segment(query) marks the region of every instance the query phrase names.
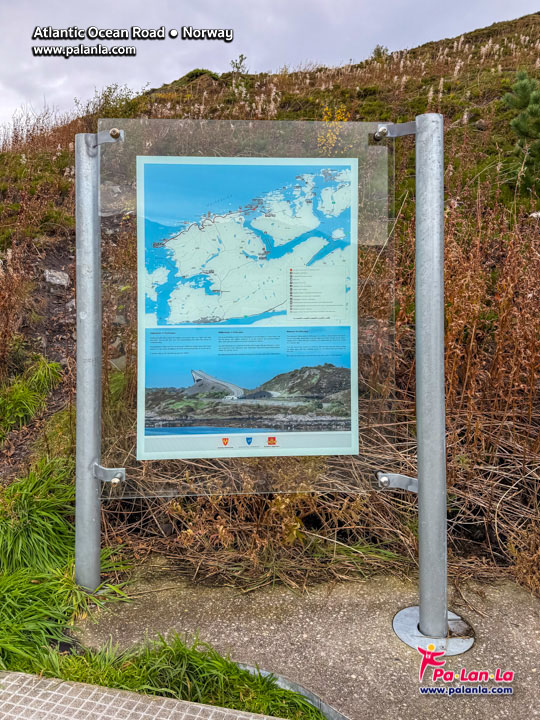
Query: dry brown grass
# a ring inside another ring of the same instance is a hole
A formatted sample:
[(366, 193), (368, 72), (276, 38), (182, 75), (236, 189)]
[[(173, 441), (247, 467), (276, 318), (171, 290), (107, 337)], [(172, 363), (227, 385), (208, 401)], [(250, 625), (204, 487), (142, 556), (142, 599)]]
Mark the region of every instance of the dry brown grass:
[[(374, 471), (386, 468), (415, 475), (416, 456), (414, 402), (414, 221), (404, 217), (397, 222), (395, 244), (397, 317), (396, 322), (396, 373), (386, 390), (387, 404), (379, 403), (361, 434), (362, 449), (359, 458), (288, 458), (272, 460), (226, 461), (218, 460), (141, 464), (133, 462), (134, 434), (135, 367), (131, 367), (120, 405), (115, 401), (107, 405), (106, 428), (110, 428), (108, 450), (110, 462), (124, 462), (138, 481), (140, 498), (127, 501), (112, 500), (104, 507), (109, 540), (125, 542), (141, 554), (154, 549), (178, 564), (189, 575), (208, 582), (224, 582), (248, 588), (279, 580), (298, 588), (313, 580), (350, 577), (369, 572), (414, 570), (417, 550), (416, 498), (404, 493), (378, 493), (371, 488)], [(502, 201), (492, 180), (462, 183), (448, 171), (445, 258), (446, 282), (446, 368), (450, 569), (453, 577), (497, 577), (512, 569), (522, 582), (532, 585), (535, 575), (528, 570), (536, 561), (540, 467), (538, 384), (540, 321), (536, 303), (540, 293), (540, 239), (537, 222), (520, 206)], [(113, 264), (125, 273), (134, 266), (129, 245), (134, 233), (128, 221), (112, 250)], [(461, 134), (454, 141), (450, 128), (448, 157), (456, 159), (476, 153), (474, 136)], [(167, 501), (149, 497), (153, 493), (191, 492), (202, 485), (213, 489), (217, 496)], [(128, 329), (122, 337), (127, 356), (135, 356), (135, 335)], [(132, 328), (135, 318), (135, 303), (121, 299)], [(301, 489), (299, 495), (279, 496), (274, 491), (294, 487)], [(246, 495), (250, 487), (275, 494), (256, 496)], [(135, 282), (130, 273), (122, 275), (122, 284)], [(365, 418), (369, 416), (369, 403), (360, 404)], [(387, 303), (377, 310), (384, 314)]]
[(0, 382), (5, 379), (10, 370), (10, 362), (14, 354), (16, 338), (21, 325), (29, 288), (28, 282), (24, 270), (24, 248), (17, 246), (6, 254), (0, 265)]
[[(445, 113), (447, 146), (446, 195), (446, 352), (450, 567), (454, 577), (495, 577), (512, 570), (520, 581), (538, 591), (540, 424), (538, 373), (540, 358), (540, 244), (537, 220), (528, 216), (538, 201), (508, 190), (517, 170), (508, 160), (511, 144), (507, 121), (497, 102), (520, 66), (537, 73), (540, 42), (539, 14), (462, 37), (339, 68), (309, 67), (270, 74), (216, 79), (205, 73), (189, 83), (178, 81), (134, 100), (126, 95), (116, 103), (120, 116), (310, 119), (336, 119), (336, 111), (351, 119), (408, 120), (427, 109)], [(358, 458), (336, 458), (158, 463), (139, 475), (146, 492), (165, 485), (186, 490), (204, 480), (219, 493), (213, 497), (112, 499), (104, 505), (105, 532), (109, 543), (126, 542), (138, 555), (157, 549), (196, 578), (251, 587), (279, 580), (299, 588), (317, 579), (352, 577), (369, 571), (409, 571), (414, 568), (417, 549), (416, 499), (404, 493), (373, 492), (371, 474), (382, 467), (415, 475), (416, 457), (414, 403), (414, 248), (412, 140), (403, 140), (397, 150), (397, 206), (403, 206), (395, 236), (396, 351), (394, 380), (373, 412), (365, 401), (361, 411), (371, 419), (361, 437), (362, 451)], [(67, 119), (58, 126), (44, 118), (35, 127), (22, 125), (2, 148), (14, 156), (27, 155), (28, 177), (43, 177), (39, 158), (70, 150), (74, 132), (94, 130), (101, 106), (96, 100), (84, 118)], [(124, 383), (115, 389), (115, 380), (106, 383), (104, 413), (106, 459), (118, 458), (133, 470), (141, 468), (132, 461), (134, 438), (135, 367), (130, 362)], [(73, 209), (72, 179), (57, 173), (30, 196), (10, 187), (5, 201), (20, 203), (14, 257), (28, 228), (38, 228), (46, 205), (52, 201), (69, 215)], [(114, 294), (105, 299), (109, 312), (104, 316), (106, 369), (113, 350), (109, 342), (119, 333), (127, 357), (135, 356), (135, 308), (133, 297)], [(133, 228), (128, 220), (111, 239), (104, 237), (104, 256), (123, 286), (133, 284)], [(20, 317), (4, 308), (18, 308), (17, 282), (9, 283), (0, 307), (7, 339), (20, 326)], [(266, 490), (299, 484), (299, 495), (219, 495), (232, 488), (243, 493), (250, 487)], [(72, 232), (60, 223), (45, 232), (52, 243), (72, 238)], [(111, 324), (119, 303), (130, 324), (121, 330)], [(31, 232), (29, 258), (44, 251)], [(366, 365), (365, 384), (382, 369)], [(57, 181), (69, 186), (59, 203)], [(376, 297), (374, 284), (365, 287), (366, 297)], [(114, 96), (108, 95), (106, 108), (115, 106)], [(474, 123), (480, 118), (487, 130), (479, 130)], [(1, 222), (12, 222), (6, 209)]]

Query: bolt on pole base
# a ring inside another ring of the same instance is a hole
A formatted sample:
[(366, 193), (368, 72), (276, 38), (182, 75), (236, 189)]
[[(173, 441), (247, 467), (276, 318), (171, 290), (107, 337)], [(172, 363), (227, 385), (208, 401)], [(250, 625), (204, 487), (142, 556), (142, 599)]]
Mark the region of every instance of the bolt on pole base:
[(462, 654), (471, 648), (475, 640), (474, 631), (464, 619), (452, 612), (448, 611), (448, 636), (441, 638), (428, 637), (419, 631), (419, 606), (412, 606), (399, 611), (393, 619), (393, 629), (398, 638), (411, 647), (440, 651), (444, 651), (445, 655), (450, 656)]

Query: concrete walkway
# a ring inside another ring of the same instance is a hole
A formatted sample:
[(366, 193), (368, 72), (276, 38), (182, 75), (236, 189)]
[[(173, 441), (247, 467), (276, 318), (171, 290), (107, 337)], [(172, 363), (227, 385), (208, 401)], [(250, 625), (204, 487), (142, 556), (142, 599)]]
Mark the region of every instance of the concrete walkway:
[(40, 677), (19, 673), (10, 673), (2, 672), (0, 676), (0, 720), (205, 720), (273, 720), (265, 716), (170, 699), (139, 695), (135, 693)]
[(417, 603), (416, 584), (381, 577), (364, 582), (318, 586), (299, 596), (280, 586), (243, 594), (232, 589), (191, 586), (176, 576), (162, 573), (141, 578), (130, 591), (135, 600), (130, 604), (110, 606), (84, 621), (75, 633), (81, 644), (98, 648), (111, 639), (123, 649), (173, 630), (190, 638), (195, 634), (235, 660), (283, 675), (304, 686), (351, 719), (401, 720), (474, 718), (523, 720), (540, 716), (538, 681), (540, 673), (540, 601), (511, 582), (488, 585), (470, 584), (462, 591), (467, 603), (451, 601), (451, 608), (464, 616), (476, 629), (477, 641), (467, 654), (446, 659), (445, 670), (513, 670), (513, 696), (466, 695), (450, 697), (420, 695), (419, 688), (420, 653), (395, 638), (391, 626), (393, 615), (401, 608)]

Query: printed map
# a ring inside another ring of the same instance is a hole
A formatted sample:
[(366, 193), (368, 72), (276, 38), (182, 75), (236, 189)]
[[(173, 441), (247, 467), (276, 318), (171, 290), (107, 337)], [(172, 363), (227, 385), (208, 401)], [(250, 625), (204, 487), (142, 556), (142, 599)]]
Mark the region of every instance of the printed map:
[(352, 234), (356, 231), (356, 160), (296, 160), (287, 164), (271, 159), (234, 159), (194, 158), (168, 164), (146, 157), (139, 168), (139, 188), (144, 181), (144, 218), (139, 218), (144, 224), (145, 326), (151, 327), (209, 323), (275, 325), (294, 323), (293, 278), (300, 277), (308, 295), (324, 289), (332, 298), (343, 298), (336, 302), (331, 324), (350, 323), (351, 273)]

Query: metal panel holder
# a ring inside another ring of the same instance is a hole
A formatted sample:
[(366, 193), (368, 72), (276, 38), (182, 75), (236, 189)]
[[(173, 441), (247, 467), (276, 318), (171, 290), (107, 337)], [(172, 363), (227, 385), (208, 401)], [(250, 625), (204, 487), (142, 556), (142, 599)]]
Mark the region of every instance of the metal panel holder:
[[(467, 624), (447, 609), (446, 478), (444, 371), (444, 295), (443, 272), (444, 218), (444, 184), (443, 115), (430, 113), (417, 116), (413, 123), (379, 123), (373, 137), (375, 141), (415, 134), (416, 138), (416, 404), (418, 455), (418, 479), (391, 473), (377, 473), (377, 479), (380, 489), (402, 489), (418, 493), (419, 606), (404, 609), (395, 616), (393, 626), (397, 636), (411, 647), (444, 651), (448, 656), (465, 652), (474, 643), (474, 634)], [(123, 130), (114, 128), (107, 132), (76, 135), (75, 152), (76, 184), (77, 310), (77, 400), (75, 564), (77, 583), (94, 592), (100, 585), (100, 481), (118, 483), (125, 479), (124, 468), (105, 468), (100, 464), (101, 448), (101, 268), (99, 202), (99, 145), (123, 141)]]
[(385, 138), (395, 138), (410, 135), (416, 135), (416, 121), (410, 121), (412, 122), (398, 123), (380, 123), (377, 130), (374, 134), (374, 140), (379, 141)]
[(374, 475), (376, 476), (377, 488), (381, 490), (392, 489), (401, 489), (416, 493), (418, 492), (418, 479), (401, 474), (387, 473), (379, 471)]
[(107, 468), (95, 463), (93, 466), (93, 477), (103, 482), (107, 482), (113, 485), (117, 485), (122, 482), (125, 482), (125, 468)]

